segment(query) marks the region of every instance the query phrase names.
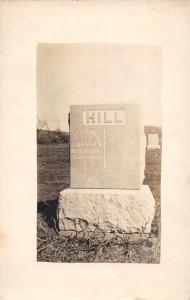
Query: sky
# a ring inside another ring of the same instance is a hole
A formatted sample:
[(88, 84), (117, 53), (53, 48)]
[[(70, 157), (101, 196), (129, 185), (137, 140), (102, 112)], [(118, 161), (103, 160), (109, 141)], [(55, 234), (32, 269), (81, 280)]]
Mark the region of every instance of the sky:
[(161, 49), (159, 46), (147, 45), (113, 44), (95, 44), (39, 44), (37, 55), (37, 110), (38, 120), (47, 122), (49, 129), (54, 130), (59, 126), (62, 131), (69, 131), (68, 124), (68, 116), (70, 105), (95, 104), (122, 104), (134, 102), (140, 103), (142, 108), (144, 125), (148, 125), (161, 126)]

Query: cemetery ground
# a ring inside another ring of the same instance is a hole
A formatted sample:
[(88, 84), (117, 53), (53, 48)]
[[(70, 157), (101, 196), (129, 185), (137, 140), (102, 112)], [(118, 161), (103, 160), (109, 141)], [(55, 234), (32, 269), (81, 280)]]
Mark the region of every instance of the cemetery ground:
[(144, 184), (148, 184), (156, 201), (155, 213), (150, 234), (128, 234), (123, 236), (117, 232), (112, 240), (105, 240), (101, 233), (95, 232), (91, 237), (81, 238), (63, 237), (59, 232), (56, 210), (59, 192), (69, 186), (70, 171), (69, 160), (69, 140), (56, 143), (38, 144), (37, 148), (38, 162), (38, 196), (37, 219), (37, 260), (44, 262), (102, 262), (117, 263), (121, 262), (132, 263), (159, 263), (160, 259), (160, 235), (161, 225), (160, 221), (161, 217), (160, 198), (161, 162), (161, 149), (146, 150), (146, 163)]

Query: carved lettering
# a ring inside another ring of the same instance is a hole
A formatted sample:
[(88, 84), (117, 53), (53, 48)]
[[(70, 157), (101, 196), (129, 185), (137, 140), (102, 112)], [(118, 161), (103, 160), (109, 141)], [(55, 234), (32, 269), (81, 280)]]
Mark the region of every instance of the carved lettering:
[(125, 124), (125, 111), (121, 109), (119, 111), (119, 109), (117, 110), (101, 110), (87, 111), (83, 111), (83, 124), (88, 125), (120, 125)]

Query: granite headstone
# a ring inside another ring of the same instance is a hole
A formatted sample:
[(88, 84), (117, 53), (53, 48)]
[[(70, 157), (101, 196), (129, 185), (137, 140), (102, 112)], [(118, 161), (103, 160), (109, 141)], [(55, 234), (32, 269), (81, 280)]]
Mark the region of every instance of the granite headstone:
[(138, 104), (122, 104), (120, 105), (79, 105), (71, 106), (70, 111), (70, 151), (71, 173), (71, 188), (104, 188), (139, 189), (141, 184), (140, 157), (140, 108)]
[(71, 106), (70, 111), (70, 152), (71, 174), (71, 187), (60, 192), (58, 209), (59, 227), (61, 234), (72, 237), (87, 237), (99, 230), (103, 233), (104, 238), (112, 236), (112, 232), (133, 233), (149, 233), (151, 230), (151, 224), (154, 217), (155, 207), (155, 202), (149, 187), (142, 184), (144, 176), (145, 156), (145, 136), (141, 125), (139, 104), (120, 104), (116, 105), (89, 105)]

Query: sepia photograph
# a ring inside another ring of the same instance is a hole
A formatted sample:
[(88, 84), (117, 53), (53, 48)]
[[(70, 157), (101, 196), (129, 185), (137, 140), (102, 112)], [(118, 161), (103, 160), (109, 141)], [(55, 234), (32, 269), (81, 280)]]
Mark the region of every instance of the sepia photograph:
[(40, 43), (37, 48), (37, 201), (37, 261), (44, 262), (75, 263), (79, 262), (122, 263), (139, 263), (160, 264), (161, 234), (161, 199), (160, 195), (161, 175), (162, 130), (161, 115), (161, 85), (162, 49), (158, 46), (127, 44), (94, 43), (74, 44), (46, 44)]
[(0, 157), (0, 300), (190, 300), (190, 200), (190, 162), (189, 158), (190, 132), (190, 91), (189, 87), (190, 69), (190, 0), (184, 0), (81, 1), (23, 0), (11, 1), (1, 0), (0, 6), (0, 134), (1, 138)]

